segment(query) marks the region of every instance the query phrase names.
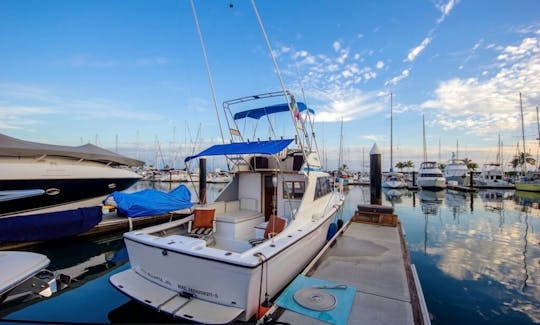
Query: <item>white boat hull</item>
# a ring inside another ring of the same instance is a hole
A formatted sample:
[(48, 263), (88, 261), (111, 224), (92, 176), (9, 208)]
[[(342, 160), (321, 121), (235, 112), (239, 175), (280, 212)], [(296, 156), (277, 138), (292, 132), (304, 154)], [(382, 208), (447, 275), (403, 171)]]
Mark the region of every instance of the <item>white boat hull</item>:
[[(312, 259), (326, 243), (326, 236), (332, 219), (329, 215), (317, 228), (267, 258), (266, 262), (250, 266), (231, 263), (225, 263), (221, 260), (211, 260), (202, 256), (198, 256), (166, 249), (162, 247), (154, 247), (126, 238), (126, 246), (129, 252), (132, 270), (145, 279), (173, 291), (188, 294), (192, 294), (198, 299), (213, 303), (242, 309), (243, 313), (239, 316), (239, 320), (248, 321), (256, 312), (266, 292), (271, 298), (282, 290)], [(258, 250), (249, 250), (249, 257)], [(138, 300), (144, 302), (140, 297), (132, 297)], [(177, 314), (173, 316), (187, 318)], [(261, 271), (263, 273), (261, 288)]]

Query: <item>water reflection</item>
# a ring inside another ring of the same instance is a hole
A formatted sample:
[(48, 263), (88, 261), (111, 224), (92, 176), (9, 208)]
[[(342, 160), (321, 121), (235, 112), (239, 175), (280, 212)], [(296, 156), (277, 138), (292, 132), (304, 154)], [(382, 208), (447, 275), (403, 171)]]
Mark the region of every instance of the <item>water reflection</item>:
[[(440, 193), (422, 191), (418, 193), (424, 220), (423, 235), (407, 230), (407, 237), (413, 261), (417, 265), (430, 312), (438, 316), (433, 323), (478, 322), (525, 323), (540, 322), (540, 243), (538, 209), (534, 203), (527, 207), (519, 204), (531, 202), (531, 197), (527, 196), (529, 201), (515, 200), (513, 191), (481, 191), (477, 194), (448, 191)], [(416, 222), (413, 214), (408, 213), (405, 203), (396, 207), (397, 212), (406, 228)], [(454, 311), (458, 310), (463, 314), (459, 317), (455, 315), (448, 315), (449, 305)], [(455, 287), (441, 286), (443, 282), (450, 283), (450, 278)]]
[(399, 189), (383, 188), (383, 192), (387, 201), (391, 203), (393, 207), (395, 203), (402, 203), (402, 196), (406, 196), (408, 194), (408, 190), (406, 189)]

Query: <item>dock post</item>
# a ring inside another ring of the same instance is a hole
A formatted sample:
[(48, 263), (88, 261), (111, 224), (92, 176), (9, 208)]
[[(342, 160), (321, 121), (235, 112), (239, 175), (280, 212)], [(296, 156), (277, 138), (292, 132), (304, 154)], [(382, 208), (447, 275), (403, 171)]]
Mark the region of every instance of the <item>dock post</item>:
[(469, 174), (470, 178), (469, 179), (469, 185), (472, 189), (474, 183), (473, 176), (473, 171), (470, 171)]
[(206, 158), (200, 158), (199, 161), (199, 201), (201, 205), (205, 205), (206, 203)]
[(370, 152), (370, 204), (381, 205), (382, 203), (382, 176), (381, 157), (381, 153), (376, 143), (375, 143), (372, 148)]
[(414, 170), (412, 173), (412, 186), (415, 187), (416, 187), (416, 173)]

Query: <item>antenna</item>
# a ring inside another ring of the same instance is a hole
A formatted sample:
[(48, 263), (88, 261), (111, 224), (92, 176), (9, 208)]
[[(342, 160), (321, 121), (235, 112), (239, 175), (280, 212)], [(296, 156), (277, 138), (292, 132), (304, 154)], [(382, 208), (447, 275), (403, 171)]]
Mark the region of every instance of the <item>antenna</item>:
[(212, 97), (217, 117), (221, 136), (223, 145), (225, 142), (223, 132), (220, 119), (218, 107), (214, 88), (209, 65), (206, 51), (203, 38), (198, 19), (195, 7), (193, 0), (190, 0), (191, 5), (197, 30), (204, 59), (207, 72), (207, 76), (209, 81), (209, 83), (211, 90)]
[(391, 130), (390, 137), (390, 171), (393, 171), (393, 95), (394, 94), (390, 93), (390, 126)]

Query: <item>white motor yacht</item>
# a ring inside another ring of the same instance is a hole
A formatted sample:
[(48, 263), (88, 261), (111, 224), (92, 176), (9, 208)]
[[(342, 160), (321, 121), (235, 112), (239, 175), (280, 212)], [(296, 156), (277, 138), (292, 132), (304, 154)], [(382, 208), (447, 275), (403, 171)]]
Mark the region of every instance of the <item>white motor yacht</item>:
[[(308, 125), (303, 117), (297, 118), (295, 112), (305, 112), (307, 108), (287, 92), (288, 103), (266, 106), (231, 114), (231, 135), (244, 141), (213, 146), (185, 160), (214, 155), (224, 155), (235, 164), (233, 179), (212, 203), (195, 210), (194, 215), (185, 219), (126, 233), (124, 237), (132, 268), (110, 277), (111, 284), (123, 293), (142, 303), (179, 318), (205, 323), (227, 323), (235, 320), (246, 321), (254, 317), (262, 302), (275, 296), (317, 255), (334, 228), (338, 212), (343, 204), (343, 195), (332, 188), (330, 175), (322, 170), (318, 155), (308, 141), (300, 141), (295, 148), (291, 148), (293, 139), (247, 141), (238, 131), (236, 121), (249, 117), (257, 120), (270, 114), (291, 111), (296, 131), (304, 133), (296, 139), (303, 139), (313, 133), (305, 131)], [(283, 92), (245, 97), (224, 103), (225, 111), (230, 112), (230, 105), (265, 98), (284, 98)]]

